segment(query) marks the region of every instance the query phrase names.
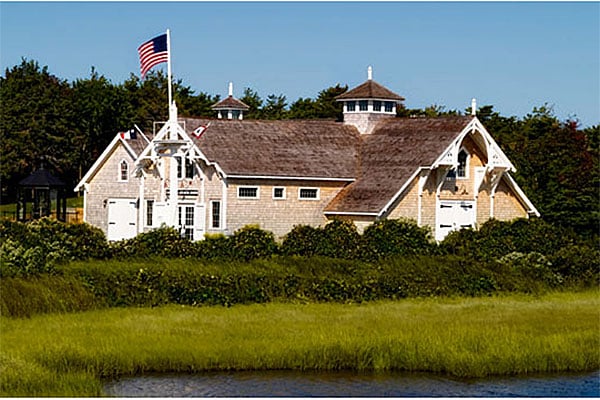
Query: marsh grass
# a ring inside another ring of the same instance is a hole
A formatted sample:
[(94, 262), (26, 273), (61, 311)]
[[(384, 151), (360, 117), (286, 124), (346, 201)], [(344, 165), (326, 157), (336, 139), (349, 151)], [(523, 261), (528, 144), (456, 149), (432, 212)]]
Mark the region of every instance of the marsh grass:
[(278, 303), (198, 308), (173, 305), (155, 308), (118, 308), (71, 314), (38, 315), (27, 319), (1, 318), (0, 395), (99, 396), (101, 379), (155, 372), (198, 372), (202, 371), (287, 369), (300, 370), (422, 371), (440, 373), (463, 377), (569, 371), (586, 371), (600, 368), (600, 297), (596, 291), (578, 293), (555, 293), (539, 297), (522, 295), (486, 298), (426, 299), (378, 302), (359, 305), (327, 304), (288, 304)]

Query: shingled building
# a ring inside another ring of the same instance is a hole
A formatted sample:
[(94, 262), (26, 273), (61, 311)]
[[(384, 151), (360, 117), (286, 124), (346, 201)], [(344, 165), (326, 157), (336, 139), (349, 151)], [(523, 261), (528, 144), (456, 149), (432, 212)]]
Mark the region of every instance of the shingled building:
[(370, 68), (367, 81), (337, 98), (343, 105), (344, 122), (294, 120), (276, 121), (242, 120), (248, 106), (234, 98), (230, 85), (229, 97), (212, 107), (220, 114), (214, 119), (183, 118), (153, 134), (132, 131), (117, 135), (75, 189), (85, 191), (84, 212), (86, 221), (103, 229), (110, 240), (122, 239), (167, 223), (176, 227), (189, 239), (200, 240), (207, 233), (230, 233), (246, 225), (255, 224), (281, 238), (296, 225), (323, 225), (333, 218), (352, 220), (360, 230), (377, 219), (402, 217), (416, 220), (419, 225), (431, 227), (436, 239), (441, 241), (450, 231), (466, 227), (476, 227), (491, 218), (506, 220), (539, 214), (511, 176), (515, 168), (475, 115), (432, 118), (397, 118), (395, 110), (404, 99), (373, 80)]

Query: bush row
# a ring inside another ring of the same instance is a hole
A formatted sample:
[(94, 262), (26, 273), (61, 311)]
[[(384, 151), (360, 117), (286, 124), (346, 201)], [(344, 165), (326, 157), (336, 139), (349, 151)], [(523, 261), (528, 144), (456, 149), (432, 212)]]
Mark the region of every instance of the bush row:
[(275, 256), (269, 259), (259, 259), (248, 262), (236, 261), (207, 261), (188, 259), (113, 260), (73, 262), (58, 268), (59, 276), (43, 276), (36, 278), (9, 278), (1, 280), (0, 310), (4, 316), (26, 317), (39, 312), (68, 312), (99, 307), (142, 306), (155, 306), (174, 304), (197, 306), (208, 305), (230, 305), (276, 301), (297, 302), (333, 302), (356, 303), (378, 300), (438, 296), (482, 296), (506, 292), (539, 292), (558, 287), (562, 284), (560, 277), (549, 269), (546, 261), (542, 255), (524, 257), (513, 255), (502, 262), (483, 263), (457, 256), (409, 256), (395, 257), (378, 262), (368, 262), (320, 257)]
[(453, 232), (439, 244), (433, 241), (428, 228), (419, 226), (412, 220), (380, 220), (367, 227), (361, 236), (352, 222), (335, 220), (323, 227), (296, 226), (278, 244), (272, 233), (253, 226), (244, 227), (229, 237), (222, 235), (207, 236), (204, 241), (192, 242), (180, 236), (176, 229), (164, 227), (140, 234), (131, 239), (108, 243), (101, 230), (86, 224), (64, 224), (46, 218), (27, 224), (3, 220), (0, 226), (0, 276), (24, 276), (56, 272), (56, 266), (62, 262), (93, 259), (132, 259), (153, 257), (248, 261), (276, 256), (324, 257), (372, 262), (400, 257), (418, 256), (453, 255), (478, 262), (525, 263), (543, 257), (549, 269), (563, 280), (596, 284), (600, 283), (600, 251), (597, 245), (583, 242), (573, 233), (550, 225), (539, 219), (521, 219), (510, 222), (490, 220), (478, 230), (469, 229)]

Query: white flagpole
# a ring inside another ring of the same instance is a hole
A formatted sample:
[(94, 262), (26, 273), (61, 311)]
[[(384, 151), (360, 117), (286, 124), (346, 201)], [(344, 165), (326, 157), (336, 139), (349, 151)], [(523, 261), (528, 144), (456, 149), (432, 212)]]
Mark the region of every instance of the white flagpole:
[(168, 63), (167, 67), (168, 81), (168, 92), (169, 114), (169, 120), (176, 121), (177, 115), (176, 117), (176, 112), (174, 112), (172, 96), (172, 81), (171, 58), (171, 52), (170, 35), (170, 31), (168, 28), (166, 32), (167, 38), (167, 43)]

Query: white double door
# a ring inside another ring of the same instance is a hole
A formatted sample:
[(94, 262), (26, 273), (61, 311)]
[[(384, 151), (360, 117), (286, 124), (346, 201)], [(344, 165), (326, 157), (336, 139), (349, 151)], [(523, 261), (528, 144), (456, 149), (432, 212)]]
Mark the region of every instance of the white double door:
[(129, 198), (118, 198), (114, 199), (108, 199), (107, 205), (108, 211), (108, 216), (107, 239), (110, 241), (115, 241), (132, 238), (137, 235), (137, 200)]
[(438, 201), (438, 207), (436, 215), (436, 233), (435, 231), (436, 240), (440, 241), (444, 239), (451, 231), (458, 230), (465, 228), (475, 227), (476, 217), (476, 205), (475, 201), (445, 200)]
[(191, 204), (179, 204), (177, 208), (177, 225), (179, 228), (182, 236), (194, 241), (203, 239), (205, 232), (205, 205), (189, 203)]

